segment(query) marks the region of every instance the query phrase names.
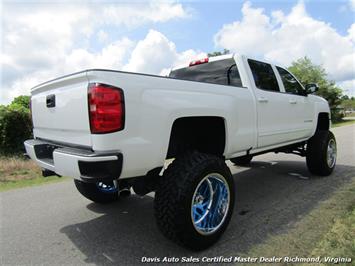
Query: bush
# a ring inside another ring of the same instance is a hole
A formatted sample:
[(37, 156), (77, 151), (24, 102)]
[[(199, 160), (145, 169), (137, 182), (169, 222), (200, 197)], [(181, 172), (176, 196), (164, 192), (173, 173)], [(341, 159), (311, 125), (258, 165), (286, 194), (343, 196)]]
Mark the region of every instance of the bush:
[(29, 108), (17, 103), (14, 103), (7, 106), (0, 106), (0, 155), (16, 155), (24, 153), (24, 147), (23, 142), (27, 139), (32, 138), (32, 125)]

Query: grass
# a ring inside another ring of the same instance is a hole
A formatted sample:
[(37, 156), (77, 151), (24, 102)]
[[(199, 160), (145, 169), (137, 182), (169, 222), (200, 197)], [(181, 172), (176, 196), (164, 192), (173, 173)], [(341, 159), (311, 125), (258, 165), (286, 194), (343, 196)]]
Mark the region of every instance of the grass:
[(311, 256), (317, 256), (321, 255), (322, 257), (326, 256), (335, 257), (347, 257), (352, 256), (353, 259), (355, 259), (355, 208), (353, 205), (352, 208), (341, 217), (336, 219), (332, 227), (329, 231), (317, 245), (312, 251)]
[(56, 176), (46, 177), (42, 177), (41, 173), (41, 169), (31, 160), (26, 160), (22, 158), (18, 157), (0, 157), (0, 191), (5, 191), (11, 189), (19, 188), (23, 187), (55, 182), (65, 179)]
[(349, 257), (355, 260), (355, 176), (352, 181), (346, 184), (335, 193), (332, 197), (327, 200), (322, 202), (306, 216), (295, 224), (293, 228), (282, 234), (270, 237), (262, 244), (256, 246), (251, 249), (246, 256), (262, 257), (271, 257), (275, 256), (280, 257), (316, 257), (320, 256), (322, 260), (325, 257)]
[(355, 112), (351, 112), (351, 113), (346, 114), (345, 117), (355, 117)]
[(336, 127), (344, 126), (348, 125), (355, 124), (355, 119), (353, 120), (345, 120), (338, 122), (332, 123), (332, 126), (333, 128)]

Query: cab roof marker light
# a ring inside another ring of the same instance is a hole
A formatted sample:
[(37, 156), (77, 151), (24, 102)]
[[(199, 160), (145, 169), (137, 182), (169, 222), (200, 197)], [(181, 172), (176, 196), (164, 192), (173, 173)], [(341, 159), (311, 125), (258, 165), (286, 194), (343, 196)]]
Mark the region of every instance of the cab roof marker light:
[(208, 58), (198, 59), (200, 60), (191, 61), (189, 65), (190, 67), (193, 66), (201, 64), (207, 63), (209, 62), (209, 58), (207, 57)]

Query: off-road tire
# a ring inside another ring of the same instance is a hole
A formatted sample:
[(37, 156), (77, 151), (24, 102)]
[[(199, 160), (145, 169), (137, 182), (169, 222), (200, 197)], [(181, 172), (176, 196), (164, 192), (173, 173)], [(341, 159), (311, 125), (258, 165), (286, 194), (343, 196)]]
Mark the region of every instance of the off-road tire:
[(336, 141), (333, 133), (327, 130), (320, 130), (322, 131), (317, 131), (313, 137), (309, 139), (307, 143), (306, 158), (307, 167), (312, 174), (322, 176), (327, 176), (331, 174), (335, 167), (335, 163), (331, 168), (327, 162), (327, 153), (328, 145), (331, 140), (334, 140), (336, 146)]
[[(214, 244), (220, 237), (227, 227), (232, 215), (234, 204), (234, 183), (232, 175), (224, 160), (216, 156), (197, 152), (190, 152), (180, 157), (176, 158), (164, 173), (159, 182), (155, 196), (154, 207), (157, 224), (162, 233), (169, 239), (187, 248), (194, 250), (202, 250)], [(202, 179), (212, 173), (216, 173), (222, 175), (226, 181), (230, 192), (229, 205), (224, 221), (216, 231), (207, 235), (200, 234), (195, 228), (191, 216), (192, 199), (196, 188)]]
[(91, 183), (85, 182), (75, 179), (74, 182), (77, 189), (83, 196), (92, 201), (97, 203), (104, 204), (110, 203), (115, 201), (118, 200), (119, 196), (119, 192), (110, 192), (112, 193), (104, 192), (100, 191), (96, 184), (97, 183)]
[(231, 158), (230, 161), (236, 165), (243, 166), (249, 165), (253, 157), (252, 155), (247, 155), (243, 156), (234, 158)]

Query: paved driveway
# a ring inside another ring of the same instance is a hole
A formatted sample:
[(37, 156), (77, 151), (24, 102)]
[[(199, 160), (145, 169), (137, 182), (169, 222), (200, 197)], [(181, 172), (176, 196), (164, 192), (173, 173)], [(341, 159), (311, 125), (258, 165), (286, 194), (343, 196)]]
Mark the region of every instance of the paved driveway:
[(177, 246), (164, 238), (158, 230), (154, 220), (153, 209), (153, 200), (151, 196), (139, 197), (135, 195), (111, 205), (103, 206), (92, 203), (79, 194), (71, 181), (21, 189), (0, 193), (1, 204), (0, 221), (0, 253), (2, 265), (26, 265), (30, 264), (59, 265), (104, 264), (113, 265), (138, 264), (142, 257), (187, 256), (234, 256), (247, 251), (251, 246), (263, 242), (268, 236), (284, 232), (316, 206), (321, 201), (330, 197), (336, 189), (355, 176), (354, 125), (337, 128), (333, 130), (337, 138), (339, 151), (337, 167), (333, 175), (326, 178), (310, 178), (303, 158), (293, 155), (277, 154), (268, 154), (254, 158), (251, 167), (245, 168), (230, 167), (235, 177), (237, 198), (234, 214), (229, 227), (219, 242), (208, 250), (198, 253), (191, 252)]

